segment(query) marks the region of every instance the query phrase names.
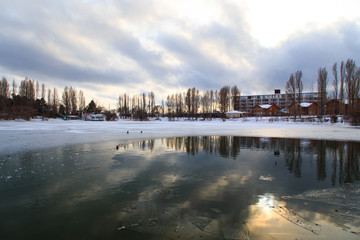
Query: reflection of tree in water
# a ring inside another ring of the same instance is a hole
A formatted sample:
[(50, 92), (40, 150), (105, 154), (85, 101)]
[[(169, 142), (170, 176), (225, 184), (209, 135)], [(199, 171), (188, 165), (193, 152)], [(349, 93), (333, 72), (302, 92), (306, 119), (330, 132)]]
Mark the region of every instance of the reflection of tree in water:
[(185, 142), (186, 152), (189, 154), (194, 155), (198, 153), (200, 146), (200, 139), (197, 137), (187, 137), (186, 139), (185, 137)]
[[(153, 151), (155, 144), (155, 140), (153, 139), (149, 139), (151, 140), (144, 140), (139, 142), (135, 142), (131, 144), (134, 148), (136, 148), (140, 149), (144, 151), (146, 150), (147, 151)], [(126, 145), (122, 146), (123, 149), (127, 149), (129, 146), (130, 145)]]
[[(295, 177), (301, 177), (302, 163), (304, 154), (311, 154), (315, 153), (316, 159), (316, 166), (317, 180), (324, 181), (329, 174), (332, 186), (335, 186), (337, 181), (339, 185), (360, 180), (359, 159), (360, 143), (354, 142), (344, 142), (336, 141), (316, 140), (306, 141), (308, 140), (290, 139), (264, 138), (225, 136), (207, 136), (205, 137), (179, 137), (166, 139), (167, 148), (171, 149), (185, 151), (192, 155), (197, 154), (200, 150), (210, 154), (215, 153), (219, 153), (221, 157), (236, 159), (240, 154), (241, 148), (252, 150), (256, 150), (260, 149), (264, 150), (273, 151), (275, 156), (280, 156), (282, 152), (284, 156), (284, 162), (290, 173), (293, 173)], [(326, 165), (328, 161), (329, 173), (327, 174)], [(154, 144), (146, 144), (152, 146)]]
[(231, 151), (231, 157), (234, 159), (238, 158), (237, 157), (240, 153), (240, 149), (241, 145), (240, 141), (240, 137), (234, 137), (233, 140)]
[(346, 150), (345, 160), (340, 163), (341, 164), (345, 166), (343, 167), (345, 176), (344, 175), (343, 179), (339, 179), (341, 184), (341, 180), (345, 183), (353, 182), (355, 181), (359, 181), (360, 179), (359, 166), (359, 157), (358, 159), (359, 153), (359, 144), (358, 144), (352, 143), (354, 144), (349, 144)]
[(331, 183), (334, 187), (336, 183), (336, 173), (338, 158), (338, 153), (339, 155), (342, 150), (338, 149), (338, 146), (336, 146), (340, 143), (336, 142), (329, 142), (328, 146), (329, 146), (331, 158), (332, 158), (332, 162), (331, 167), (332, 165), (331, 179)]
[(325, 180), (326, 178), (326, 143), (324, 140), (320, 140), (318, 143), (318, 149), (317, 162), (316, 160), (317, 166), (317, 179), (320, 180)]
[(219, 152), (222, 157), (228, 158), (230, 154), (230, 150), (229, 145), (230, 145), (230, 141), (229, 137), (220, 137), (219, 142)]
[(294, 174), (295, 177), (301, 177), (301, 166), (302, 160), (301, 147), (301, 143), (299, 139), (287, 139), (284, 146), (285, 147), (284, 152), (284, 157), (285, 163), (288, 168), (289, 172)]
[(317, 172), (321, 175), (317, 177), (320, 178), (325, 170), (325, 162), (328, 158), (332, 160), (331, 168), (331, 182), (333, 186), (335, 186), (337, 177), (338, 175), (338, 183), (341, 185), (345, 183), (351, 183), (355, 181), (360, 181), (359, 160), (360, 143), (354, 142), (348, 142), (326, 141), (326, 146), (322, 145), (318, 146), (317, 148), (322, 157), (327, 159), (318, 162), (318, 166), (321, 170)]

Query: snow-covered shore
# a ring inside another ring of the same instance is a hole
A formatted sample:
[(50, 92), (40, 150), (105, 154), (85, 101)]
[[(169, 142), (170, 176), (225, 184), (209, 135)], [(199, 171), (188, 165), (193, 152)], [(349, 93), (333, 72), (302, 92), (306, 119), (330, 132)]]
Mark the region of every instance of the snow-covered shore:
[(122, 120), (111, 122), (71, 121), (65, 121), (58, 119), (51, 119), (48, 121), (34, 120), (30, 121), (0, 121), (0, 154), (10, 154), (16, 152), (40, 149), (70, 144), (91, 143), (114, 140), (121, 144), (144, 139), (183, 136), (203, 136), (207, 135), (222, 136), (241, 136), (264, 137), (293, 138), (356, 141), (360, 141), (360, 129), (343, 123), (300, 123), (277, 121), (271, 122), (266, 118), (261, 119), (250, 118), (246, 119), (228, 120), (224, 122), (220, 120), (204, 121), (168, 121), (167, 119), (147, 121), (138, 121)]

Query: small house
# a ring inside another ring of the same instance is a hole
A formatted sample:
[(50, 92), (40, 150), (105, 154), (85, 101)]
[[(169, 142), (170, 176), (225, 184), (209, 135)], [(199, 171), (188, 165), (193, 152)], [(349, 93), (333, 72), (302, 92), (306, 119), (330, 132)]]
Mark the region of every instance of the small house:
[(246, 112), (242, 112), (234, 110), (232, 111), (226, 112), (225, 115), (226, 113), (226, 118), (240, 118), (246, 116), (247, 114)]
[(319, 109), (317, 103), (313, 102), (308, 102), (310, 103), (300, 103), (300, 108), (302, 116), (303, 115), (318, 115)]
[(318, 115), (319, 111), (318, 105), (314, 102), (300, 102), (302, 103), (297, 103), (289, 106), (289, 113), (290, 115), (294, 115), (295, 110), (297, 114), (304, 115)]
[(258, 104), (253, 107), (253, 115), (256, 116), (277, 116), (280, 109), (279, 107), (274, 104)]
[(346, 111), (346, 104), (342, 103), (339, 99), (333, 99), (326, 103), (326, 114), (329, 115), (344, 115)]
[(105, 115), (101, 114), (93, 114), (91, 115), (90, 116), (90, 120), (93, 121), (105, 121)]

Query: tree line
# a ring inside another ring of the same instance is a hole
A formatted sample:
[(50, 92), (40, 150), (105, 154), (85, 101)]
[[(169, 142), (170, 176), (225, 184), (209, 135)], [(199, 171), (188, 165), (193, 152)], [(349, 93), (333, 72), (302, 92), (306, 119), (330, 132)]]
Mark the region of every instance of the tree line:
[(74, 87), (65, 87), (60, 97), (57, 88), (46, 88), (44, 83), (41, 84), (37, 81), (26, 78), (20, 82), (19, 87), (14, 79), (11, 86), (4, 76), (0, 82), (0, 119), (13, 119), (20, 118), (29, 120), (31, 117), (40, 116), (43, 118), (52, 118), (61, 117), (65, 118), (69, 115), (76, 115), (80, 116), (85, 113), (93, 113), (91, 112), (99, 113), (103, 111), (103, 107), (97, 105), (93, 100), (87, 105), (85, 103), (85, 96), (82, 90), (77, 91)]
[[(347, 61), (341, 61), (339, 68), (337, 62), (332, 65), (332, 83), (333, 91), (329, 95), (327, 91), (329, 82), (327, 69), (321, 66), (318, 70), (317, 85), (318, 99), (320, 115), (323, 116), (326, 114), (326, 103), (331, 99), (335, 99), (347, 106), (347, 115), (354, 123), (360, 120), (360, 109), (359, 105), (360, 89), (360, 68), (356, 66), (355, 61), (349, 58)], [(285, 89), (291, 101), (291, 104), (302, 102), (302, 93), (303, 89), (302, 76), (302, 71), (298, 70), (297, 72), (290, 74), (289, 80), (286, 83)], [(300, 115), (300, 111), (294, 111), (295, 120), (297, 115)]]
[(328, 96), (327, 92), (328, 82), (328, 72), (326, 68), (319, 68), (317, 81), (318, 91), (320, 94), (321, 115), (325, 115), (324, 108), (325, 102), (329, 99), (338, 99), (342, 103), (347, 103), (349, 114), (357, 110), (356, 102), (358, 101), (360, 94), (360, 68), (356, 66), (355, 61), (351, 59), (346, 60), (348, 61), (341, 61), (339, 69), (338, 64), (334, 62), (332, 69), (333, 78), (332, 82), (333, 90), (332, 94)]
[(153, 92), (131, 96), (125, 93), (119, 95), (118, 102), (118, 112), (120, 113), (120, 117), (125, 118), (133, 118), (143, 120), (149, 117), (162, 116), (168, 116), (170, 119), (184, 117), (193, 118), (204, 117), (202, 118), (219, 117), (224, 117), (226, 111), (228, 111), (234, 106), (237, 97), (240, 97), (240, 91), (236, 85), (232, 87), (226, 85), (219, 90), (208, 90), (200, 93), (199, 89), (194, 88), (188, 88), (186, 92), (180, 92), (166, 96), (166, 100), (161, 100), (161, 105), (156, 105), (155, 96)]

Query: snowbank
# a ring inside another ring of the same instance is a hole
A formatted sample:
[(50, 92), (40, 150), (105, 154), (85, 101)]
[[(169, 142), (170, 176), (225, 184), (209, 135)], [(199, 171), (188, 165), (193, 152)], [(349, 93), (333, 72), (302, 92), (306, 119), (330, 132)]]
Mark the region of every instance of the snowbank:
[(63, 145), (107, 141), (113, 140), (117, 141), (121, 144), (143, 139), (182, 136), (203, 136), (207, 135), (268, 137), (291, 138), (320, 139), (352, 141), (360, 141), (360, 129), (341, 123), (305, 123), (283, 122), (271, 122), (266, 118), (259, 119), (253, 118), (231, 120), (223, 121), (219, 120), (191, 121), (182, 120), (178, 121), (169, 121), (166, 119), (147, 121), (139, 121), (121, 120), (114, 122), (70, 121), (65, 121), (58, 119), (51, 119), (48, 121), (34, 120), (30, 121), (0, 121), (0, 154), (9, 154), (20, 151), (35, 150)]

